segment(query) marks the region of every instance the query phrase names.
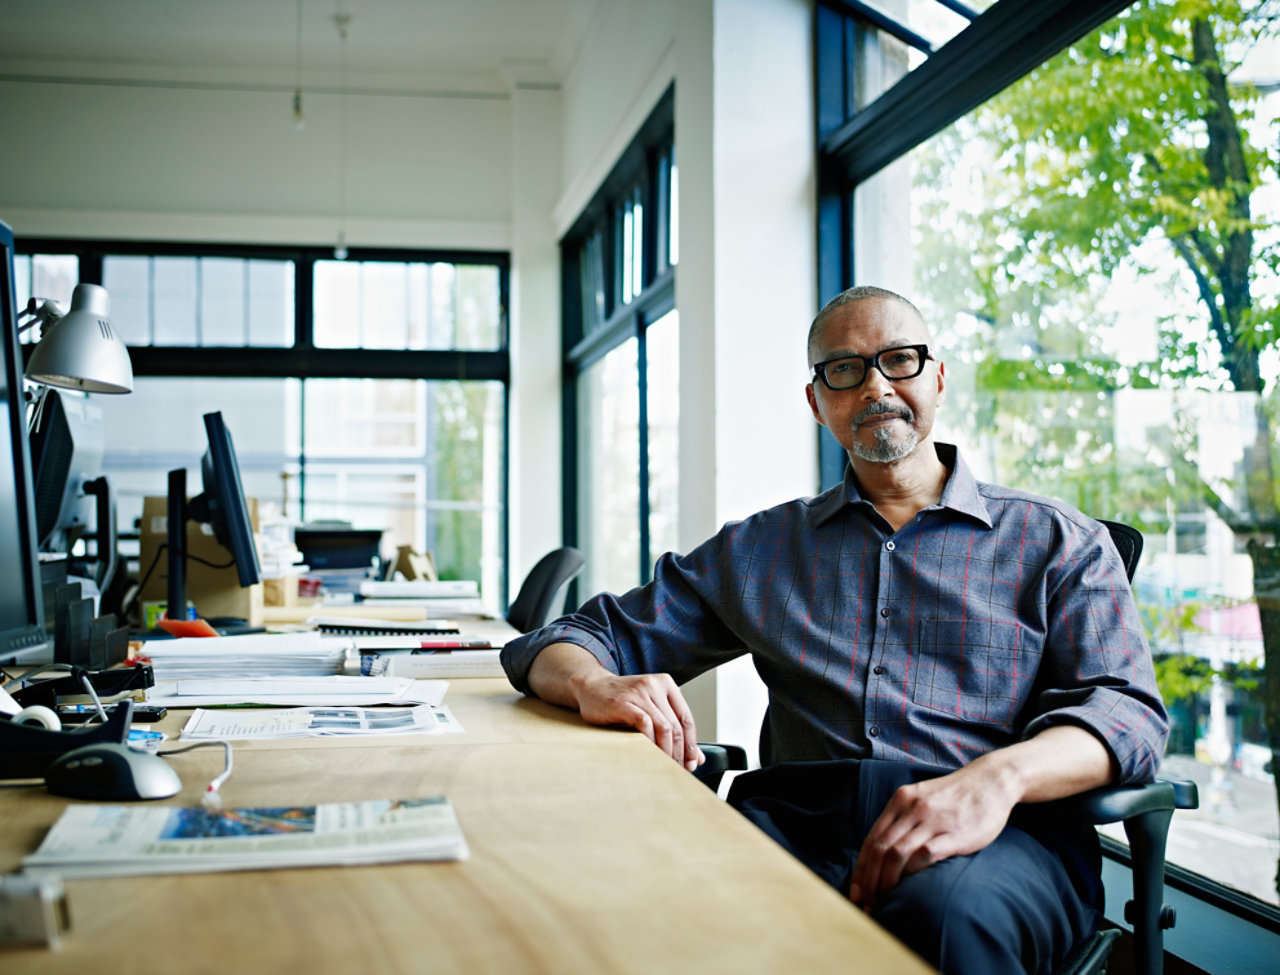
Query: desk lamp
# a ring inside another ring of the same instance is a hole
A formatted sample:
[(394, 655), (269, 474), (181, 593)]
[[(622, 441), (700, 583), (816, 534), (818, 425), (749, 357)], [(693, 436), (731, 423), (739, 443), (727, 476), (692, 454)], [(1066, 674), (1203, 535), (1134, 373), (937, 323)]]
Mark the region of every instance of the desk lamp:
[(64, 314), (60, 306), (53, 301), (33, 298), (18, 318), (18, 333), (25, 331), (38, 323), (42, 325), (41, 340), (31, 356), (25, 371), (26, 379), (36, 383), (90, 392), (119, 394), (132, 392), (133, 374), (127, 349), (107, 318), (109, 297), (105, 288), (92, 284), (78, 284), (73, 291), (70, 311)]

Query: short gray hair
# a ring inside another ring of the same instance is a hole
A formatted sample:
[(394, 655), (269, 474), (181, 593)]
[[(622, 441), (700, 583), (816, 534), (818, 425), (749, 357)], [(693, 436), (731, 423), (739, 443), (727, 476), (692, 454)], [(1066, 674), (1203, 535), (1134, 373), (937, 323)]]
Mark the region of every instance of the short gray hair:
[(842, 306), (862, 300), (878, 300), (895, 301), (906, 306), (923, 322), (924, 318), (917, 307), (909, 300), (898, 293), (879, 287), (867, 285), (860, 285), (848, 289), (838, 294), (825, 304), (815, 317), (808, 332), (807, 349), (810, 365), (814, 363), (814, 344), (823, 323), (830, 314)]

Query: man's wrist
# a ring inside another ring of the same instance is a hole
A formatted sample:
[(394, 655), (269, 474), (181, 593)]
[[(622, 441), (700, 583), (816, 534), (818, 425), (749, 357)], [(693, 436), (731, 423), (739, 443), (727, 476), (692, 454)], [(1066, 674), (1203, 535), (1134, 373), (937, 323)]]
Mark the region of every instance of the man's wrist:
[(994, 792), (1005, 800), (1010, 808), (1025, 799), (1028, 791), (1028, 783), (1025, 771), (1007, 747), (983, 755), (969, 766), (984, 775)]

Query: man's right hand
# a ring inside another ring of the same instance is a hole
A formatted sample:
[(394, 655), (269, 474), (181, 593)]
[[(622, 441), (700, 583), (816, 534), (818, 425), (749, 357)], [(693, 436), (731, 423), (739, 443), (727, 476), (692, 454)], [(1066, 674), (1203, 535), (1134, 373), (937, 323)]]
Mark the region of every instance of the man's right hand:
[(618, 676), (605, 669), (589, 652), (572, 644), (556, 643), (544, 648), (535, 659), (529, 673), (530, 686), (541, 699), (578, 710), (587, 722), (599, 725), (622, 725), (640, 731), (673, 759), (692, 771), (705, 760), (697, 744), (695, 723), (688, 705), (674, 680), (667, 674)]

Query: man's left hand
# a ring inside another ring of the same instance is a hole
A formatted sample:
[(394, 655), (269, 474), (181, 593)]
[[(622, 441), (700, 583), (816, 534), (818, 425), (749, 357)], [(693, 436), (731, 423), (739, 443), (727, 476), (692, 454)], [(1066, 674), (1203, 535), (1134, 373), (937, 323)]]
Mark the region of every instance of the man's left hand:
[(950, 857), (975, 853), (994, 841), (1005, 825), (1014, 806), (1020, 802), (1043, 802), (1071, 795), (1109, 783), (1116, 776), (1110, 753), (1099, 738), (1083, 727), (1063, 724), (1047, 727), (1031, 738), (986, 754), (953, 773), (899, 788), (865, 837), (852, 877), (850, 899), (870, 910), (878, 896), (894, 887), (902, 878)]
[(977, 852), (992, 842), (1003, 829), (1018, 798), (1012, 784), (998, 773), (990, 774), (977, 762), (953, 773), (899, 788), (869, 831), (858, 855), (849, 895), (851, 900), (870, 910), (878, 895), (894, 887), (904, 877), (949, 857)]

